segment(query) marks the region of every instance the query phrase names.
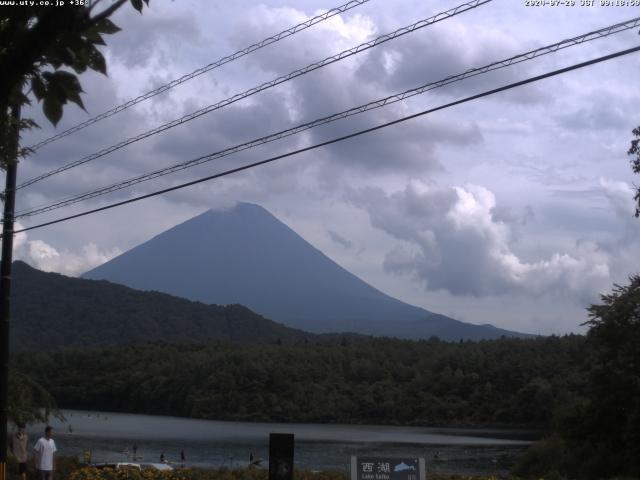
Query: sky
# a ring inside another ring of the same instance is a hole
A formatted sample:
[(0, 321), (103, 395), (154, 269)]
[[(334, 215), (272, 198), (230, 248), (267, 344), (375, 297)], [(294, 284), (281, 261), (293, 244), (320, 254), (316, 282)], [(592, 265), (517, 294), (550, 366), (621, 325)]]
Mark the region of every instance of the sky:
[[(372, 133), (158, 197), (18, 235), (15, 256), (43, 270), (76, 276), (208, 209), (230, 208), (237, 202), (254, 202), (264, 207), (333, 260), (378, 289), (401, 300), (467, 322), (538, 334), (584, 333), (588, 306), (638, 271), (640, 253), (640, 220), (633, 217), (634, 176), (627, 153), (638, 118), (640, 52), (439, 111)], [(597, 29), (640, 16), (640, 7), (574, 4), (529, 6), (525, 0), (496, 0), (285, 83), (18, 191), (18, 210), (27, 209), (212, 152)], [(215, 0), (153, 0), (141, 16), (127, 4), (112, 19), (124, 30), (107, 38), (108, 77), (92, 72), (81, 75), (86, 111), (70, 105), (56, 128), (45, 121), (37, 104), (23, 112), (43, 127), (23, 135), (22, 144), (27, 146), (340, 4), (322, 0), (219, 1)], [(372, 39), (459, 5), (457, 1), (373, 0), (183, 84), (165, 93), (43, 148), (20, 163), (18, 182), (27, 179)], [(384, 107), (71, 207), (18, 220), (24, 227), (153, 191), (370, 127), (526, 78), (638, 45), (638, 28), (454, 84)]]

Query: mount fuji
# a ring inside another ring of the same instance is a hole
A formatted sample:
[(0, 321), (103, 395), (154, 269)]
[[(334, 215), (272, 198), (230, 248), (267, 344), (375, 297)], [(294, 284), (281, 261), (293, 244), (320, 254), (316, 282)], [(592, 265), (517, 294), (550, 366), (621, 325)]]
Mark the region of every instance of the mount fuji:
[(153, 290), (209, 304), (241, 304), (271, 320), (314, 333), (348, 332), (413, 339), (422, 339), (436, 336), (444, 340), (467, 340), (492, 339), (504, 336), (529, 336), (491, 326), (466, 323), (405, 303), (376, 289), (337, 264), (262, 207), (254, 204), (240, 203), (232, 209), (224, 211), (210, 210), (164, 232), (83, 275), (87, 279), (106, 280), (140, 290)]

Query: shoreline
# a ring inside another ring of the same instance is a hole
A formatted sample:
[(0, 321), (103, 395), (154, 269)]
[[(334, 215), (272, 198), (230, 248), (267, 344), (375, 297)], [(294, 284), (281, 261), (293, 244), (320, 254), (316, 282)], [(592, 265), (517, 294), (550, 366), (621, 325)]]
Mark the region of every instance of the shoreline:
[(263, 425), (268, 424), (326, 426), (380, 427), (415, 428), (424, 428), (436, 434), (438, 430), (442, 430), (449, 434), (454, 435), (456, 431), (464, 432), (478, 430), (490, 434), (514, 433), (533, 442), (542, 438), (549, 432), (549, 428), (535, 427), (525, 424), (491, 424), (479, 423), (475, 424), (463, 423), (433, 423), (429, 424), (420, 422), (401, 423), (397, 422), (386, 422), (382, 420), (375, 422), (348, 422), (327, 420), (322, 422), (317, 422), (301, 420), (287, 420), (283, 419), (273, 420), (261, 418), (249, 417), (223, 418), (187, 417), (173, 414), (161, 413), (134, 412), (121, 410), (95, 410), (82, 407), (58, 407), (60, 413), (66, 411), (92, 413), (106, 415), (134, 415), (144, 417), (156, 417), (168, 419), (191, 421), (204, 421), (233, 424)]

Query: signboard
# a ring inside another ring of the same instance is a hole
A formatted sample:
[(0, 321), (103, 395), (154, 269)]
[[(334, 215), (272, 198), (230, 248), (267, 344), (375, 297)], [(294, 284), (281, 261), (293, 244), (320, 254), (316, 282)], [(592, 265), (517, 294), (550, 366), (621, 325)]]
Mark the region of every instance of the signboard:
[(351, 456), (351, 480), (425, 480), (425, 463), (424, 458), (410, 457), (383, 457)]

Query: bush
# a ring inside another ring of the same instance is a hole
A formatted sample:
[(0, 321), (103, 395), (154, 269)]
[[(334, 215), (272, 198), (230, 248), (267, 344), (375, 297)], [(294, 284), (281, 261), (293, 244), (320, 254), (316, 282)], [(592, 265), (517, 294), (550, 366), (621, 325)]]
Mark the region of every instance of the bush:
[[(264, 469), (240, 469), (232, 470), (224, 468), (213, 470), (189, 469), (178, 469), (171, 471), (143, 470), (115, 470), (107, 468), (101, 469), (90, 467), (84, 467), (76, 470), (66, 477), (70, 480), (268, 480), (268, 471)], [(294, 476), (296, 480), (347, 480), (347, 474), (343, 472), (312, 472), (304, 470), (296, 470)]]
[(513, 471), (516, 476), (528, 478), (542, 478), (560, 477), (566, 468), (564, 461), (566, 457), (566, 444), (560, 437), (552, 436), (532, 444), (522, 457), (521, 457)]

